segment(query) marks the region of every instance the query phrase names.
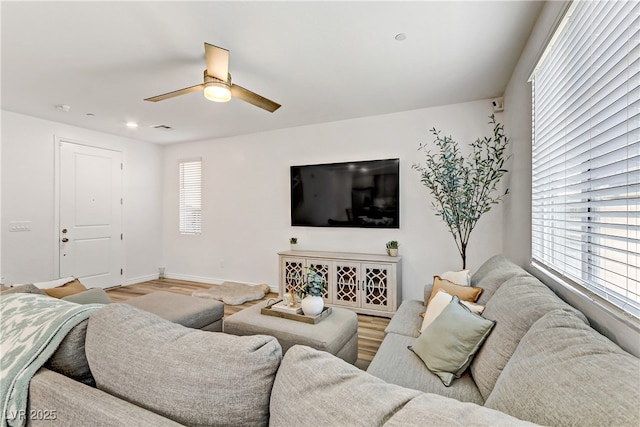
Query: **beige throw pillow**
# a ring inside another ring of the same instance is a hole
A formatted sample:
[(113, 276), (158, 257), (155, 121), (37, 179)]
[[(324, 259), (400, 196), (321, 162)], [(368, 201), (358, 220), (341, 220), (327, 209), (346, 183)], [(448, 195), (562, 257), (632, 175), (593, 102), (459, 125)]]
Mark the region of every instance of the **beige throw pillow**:
[(439, 289), (443, 289), (447, 294), (458, 296), (460, 300), (476, 302), (482, 292), (482, 288), (467, 286), (462, 286), (443, 279), (439, 276), (434, 276), (433, 289), (427, 305), (427, 307), (437, 293)]
[(52, 297), (57, 298), (63, 298), (63, 297), (79, 293), (88, 290), (79, 280), (76, 279), (59, 287), (54, 288), (42, 289), (45, 293)]
[[(436, 295), (430, 302), (424, 315), (424, 319), (420, 331), (421, 334), (436, 318), (452, 300), (453, 296), (442, 289), (439, 289)], [(473, 313), (480, 314), (484, 311), (484, 306), (466, 301), (459, 301), (463, 304), (473, 312)]]

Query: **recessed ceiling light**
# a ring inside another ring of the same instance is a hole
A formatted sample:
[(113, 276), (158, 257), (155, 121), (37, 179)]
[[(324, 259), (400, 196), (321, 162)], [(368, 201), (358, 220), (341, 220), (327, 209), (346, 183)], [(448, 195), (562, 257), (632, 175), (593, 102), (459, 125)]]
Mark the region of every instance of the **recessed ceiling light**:
[(69, 105), (59, 105), (55, 106), (55, 108), (60, 111), (67, 112), (69, 112), (71, 108)]
[(395, 40), (400, 41), (404, 41), (407, 37), (408, 36), (404, 33), (400, 33), (395, 36)]
[(93, 117), (96, 115), (93, 113), (86, 113), (86, 116)]
[(129, 128), (134, 129), (138, 127), (138, 123), (130, 121), (126, 123), (126, 126)]

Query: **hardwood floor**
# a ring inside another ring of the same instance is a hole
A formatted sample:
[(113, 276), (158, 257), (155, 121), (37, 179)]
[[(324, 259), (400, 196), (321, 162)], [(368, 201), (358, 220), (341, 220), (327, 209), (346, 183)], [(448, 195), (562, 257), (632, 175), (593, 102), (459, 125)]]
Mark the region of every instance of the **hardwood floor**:
[[(196, 290), (208, 289), (211, 285), (202, 283), (171, 279), (158, 279), (131, 285), (109, 289), (107, 292), (113, 302), (119, 302), (156, 291), (162, 290), (181, 294), (190, 295)], [(387, 318), (358, 314), (358, 359), (355, 365), (365, 371), (378, 349), (384, 337), (384, 330), (389, 322)], [(251, 301), (237, 306), (225, 305), (224, 316), (226, 317), (254, 304), (260, 301)], [(265, 299), (278, 297), (276, 293), (269, 293)]]

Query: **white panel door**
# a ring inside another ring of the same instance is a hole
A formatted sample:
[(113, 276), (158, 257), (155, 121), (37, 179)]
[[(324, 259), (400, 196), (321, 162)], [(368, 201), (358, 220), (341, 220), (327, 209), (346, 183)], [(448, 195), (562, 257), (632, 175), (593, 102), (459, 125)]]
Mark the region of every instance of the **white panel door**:
[(122, 284), (123, 253), (122, 228), (122, 153), (115, 151), (66, 142), (60, 142), (60, 175), (59, 255), (60, 277), (73, 276), (79, 279), (85, 286), (105, 288)]

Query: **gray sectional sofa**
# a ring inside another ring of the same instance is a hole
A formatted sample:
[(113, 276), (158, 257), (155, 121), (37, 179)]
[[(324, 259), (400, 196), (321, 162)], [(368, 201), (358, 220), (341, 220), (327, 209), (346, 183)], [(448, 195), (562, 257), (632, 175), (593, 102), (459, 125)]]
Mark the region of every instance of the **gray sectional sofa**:
[(405, 300), (386, 329), (385, 338), (367, 372), (388, 382), (428, 393), (433, 393), (501, 411), (520, 419), (544, 425), (615, 426), (640, 426), (640, 361), (591, 328), (585, 315), (564, 302), (540, 281), (502, 256), (495, 256), (483, 264), (471, 278), (471, 286), (483, 288), (477, 303), (485, 306), (482, 316), (497, 322), (465, 374), (447, 387), (427, 369), (421, 359), (408, 349), (418, 337), (425, 305), (432, 291), (432, 285), (425, 286), (425, 300)]
[(37, 372), (29, 386), (29, 413), (36, 415), (55, 410), (55, 419), (28, 418), (28, 425), (232, 426), (237, 425), (309, 426), (514, 425), (640, 425), (640, 360), (628, 354), (589, 327), (583, 315), (557, 298), (550, 290), (520, 268), (499, 256), (487, 261), (472, 277), (472, 284), (484, 289), (478, 303), (486, 306), (483, 315), (497, 323), (466, 373), (446, 388), (407, 347), (416, 339), (425, 307), (422, 301), (405, 301), (388, 326), (383, 344), (366, 373), (330, 354), (302, 346), (293, 346), (284, 356), (276, 338), (262, 335), (241, 337), (186, 328), (127, 304), (110, 304), (95, 312), (87, 321), (85, 341), (77, 340), (77, 360), (86, 359), (85, 373), (95, 381), (95, 387), (70, 378), (68, 367), (64, 375), (50, 365)]

